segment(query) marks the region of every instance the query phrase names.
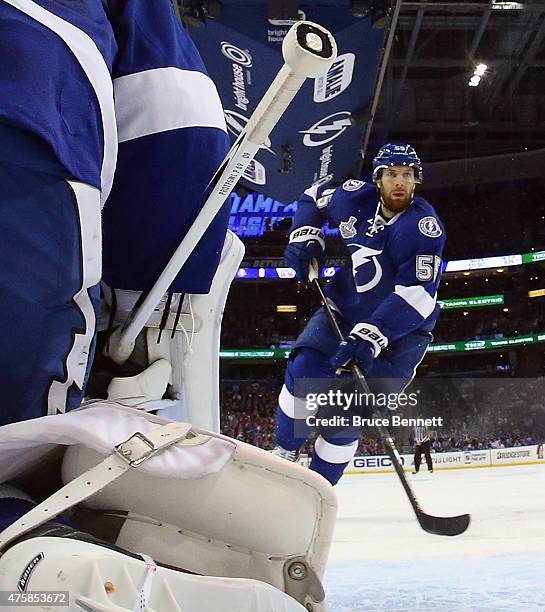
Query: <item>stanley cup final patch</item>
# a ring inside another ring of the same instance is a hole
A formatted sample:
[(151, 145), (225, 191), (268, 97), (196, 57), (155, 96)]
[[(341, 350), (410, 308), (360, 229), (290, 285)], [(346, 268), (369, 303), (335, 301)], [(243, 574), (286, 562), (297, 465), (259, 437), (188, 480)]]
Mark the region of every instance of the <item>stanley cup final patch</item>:
[(339, 228), (341, 235), (343, 239), (348, 239), (353, 238), (357, 234), (357, 230), (355, 227), (355, 223), (357, 222), (357, 218), (351, 215), (348, 221), (344, 221), (339, 224)]
[(436, 238), (442, 235), (442, 230), (437, 220), (432, 216), (428, 216), (421, 219), (418, 224), (418, 227), (421, 233), (426, 236), (432, 238)]

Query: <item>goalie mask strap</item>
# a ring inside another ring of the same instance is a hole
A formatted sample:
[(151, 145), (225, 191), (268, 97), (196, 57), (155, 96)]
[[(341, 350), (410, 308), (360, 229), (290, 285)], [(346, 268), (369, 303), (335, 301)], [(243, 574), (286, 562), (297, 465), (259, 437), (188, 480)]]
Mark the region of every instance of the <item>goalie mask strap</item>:
[(191, 425), (187, 423), (172, 422), (144, 434), (137, 432), (124, 442), (116, 446), (113, 453), (100, 463), (67, 484), (12, 524), (0, 534), (0, 549), (4, 549), (16, 539), (33, 529), (51, 520), (69, 508), (80, 503), (118, 478), (130, 468), (136, 468), (152, 457), (186, 438), (190, 431)]

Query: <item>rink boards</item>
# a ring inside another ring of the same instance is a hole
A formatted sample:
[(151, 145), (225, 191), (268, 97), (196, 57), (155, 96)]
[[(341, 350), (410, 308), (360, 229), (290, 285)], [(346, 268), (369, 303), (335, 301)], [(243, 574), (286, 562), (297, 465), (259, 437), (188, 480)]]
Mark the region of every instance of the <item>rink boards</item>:
[[(438, 453), (431, 453), (434, 470), (463, 469), (485, 467), (503, 467), (517, 465), (545, 464), (543, 443), (537, 445), (513, 447), (509, 448), (462, 451)], [(390, 458), (384, 454), (377, 456), (355, 456), (345, 470), (345, 474), (386, 473), (394, 471)], [(401, 459), (405, 470), (411, 470), (414, 463), (414, 454), (402, 454)], [(424, 457), (422, 457), (421, 473), (427, 470)]]

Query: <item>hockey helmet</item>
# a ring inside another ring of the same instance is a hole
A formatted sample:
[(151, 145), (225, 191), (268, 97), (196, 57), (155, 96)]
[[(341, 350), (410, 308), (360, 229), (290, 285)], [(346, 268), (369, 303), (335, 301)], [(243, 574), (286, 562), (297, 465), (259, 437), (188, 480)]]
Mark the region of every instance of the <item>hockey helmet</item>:
[(380, 179), (382, 169), (394, 166), (407, 166), (414, 168), (415, 179), (416, 183), (423, 183), (423, 172), (421, 162), (414, 148), (408, 144), (389, 144), (382, 145), (373, 161), (373, 181), (376, 182)]

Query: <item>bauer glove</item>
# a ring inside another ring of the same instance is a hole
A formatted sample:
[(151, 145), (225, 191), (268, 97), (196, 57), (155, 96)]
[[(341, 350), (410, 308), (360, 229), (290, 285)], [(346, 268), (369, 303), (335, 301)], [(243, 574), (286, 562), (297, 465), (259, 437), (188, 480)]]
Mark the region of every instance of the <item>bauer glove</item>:
[(296, 278), (304, 281), (308, 281), (309, 268), (313, 258), (317, 260), (320, 267), (324, 261), (324, 253), (325, 245), (323, 231), (319, 228), (308, 226), (304, 226), (291, 232), (289, 243), (284, 252), (284, 258), (288, 266), (293, 268), (296, 274)]
[(331, 359), (330, 364), (337, 370), (344, 368), (352, 361), (358, 364), (362, 370), (364, 375), (367, 375), (371, 369), (375, 358), (379, 355), (381, 351), (387, 347), (388, 341), (386, 337), (375, 326), (370, 324), (360, 323), (355, 326), (345, 340), (341, 342), (336, 353)]

